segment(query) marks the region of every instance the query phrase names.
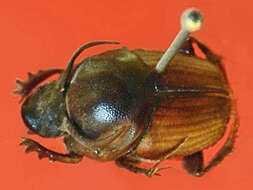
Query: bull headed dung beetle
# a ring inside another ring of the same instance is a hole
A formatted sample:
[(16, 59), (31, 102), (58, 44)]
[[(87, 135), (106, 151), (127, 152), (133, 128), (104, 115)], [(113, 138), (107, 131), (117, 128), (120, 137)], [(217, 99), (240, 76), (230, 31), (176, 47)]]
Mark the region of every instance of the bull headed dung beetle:
[[(194, 176), (201, 176), (218, 164), (229, 154), (233, 151), (238, 125), (238, 118), (234, 98), (228, 82), (225, 70), (221, 63), (221, 57), (215, 54), (207, 47), (196, 39), (188, 35), (197, 30), (202, 26), (203, 18), (198, 9), (192, 8), (186, 10), (181, 17), (181, 30), (166, 52), (162, 51), (139, 49), (130, 50), (123, 48), (107, 51), (103, 53), (85, 58), (78, 64), (74, 65), (75, 60), (83, 50), (95, 46), (105, 44), (118, 44), (118, 42), (106, 41), (96, 41), (83, 45), (74, 53), (65, 70), (55, 69), (40, 71), (36, 74), (28, 73), (28, 81), (15, 80), (20, 88), (13, 92), (21, 95), (23, 102), (21, 112), (23, 120), (30, 132), (46, 138), (64, 137), (64, 143), (67, 150), (66, 154), (58, 153), (48, 149), (31, 139), (25, 137), (21, 145), (26, 146), (26, 154), (33, 151), (38, 152), (39, 158), (47, 158), (51, 161), (56, 161), (68, 163), (79, 163), (84, 156), (99, 161), (115, 161), (118, 166), (136, 173), (141, 173), (149, 177), (157, 175), (159, 170), (164, 169), (158, 167), (162, 161), (175, 158), (182, 158), (183, 167), (190, 174)], [(231, 128), (225, 143), (217, 153), (205, 167), (203, 163), (203, 150), (216, 144), (223, 136), (228, 127), (231, 120)], [(37, 87), (37, 85), (49, 77), (58, 73), (60, 75), (58, 79)], [(205, 58), (196, 55), (193, 43), (204, 54)], [(150, 169), (139, 165), (144, 162), (151, 162), (155, 164)]]

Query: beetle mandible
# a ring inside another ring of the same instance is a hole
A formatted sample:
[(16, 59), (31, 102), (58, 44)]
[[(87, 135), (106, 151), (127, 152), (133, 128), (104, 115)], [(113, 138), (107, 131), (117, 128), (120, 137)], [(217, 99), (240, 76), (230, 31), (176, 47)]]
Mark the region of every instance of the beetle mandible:
[[(38, 152), (39, 158), (47, 158), (51, 161), (58, 161), (68, 163), (79, 163), (84, 156), (100, 161), (115, 161), (117, 165), (136, 173), (141, 173), (150, 177), (157, 175), (159, 170), (158, 165), (165, 160), (178, 157), (182, 158), (183, 166), (188, 173), (194, 176), (201, 176), (219, 163), (233, 150), (238, 125), (238, 119), (233, 95), (228, 82), (225, 70), (221, 63), (221, 57), (215, 54), (207, 47), (196, 39), (189, 36), (189, 33), (200, 29), (203, 19), (202, 14), (195, 8), (185, 10), (181, 17), (181, 30), (166, 52), (140, 49), (129, 50), (125, 48), (107, 51), (103, 53), (89, 57), (74, 65), (75, 60), (83, 50), (93, 46), (104, 44), (118, 44), (117, 42), (105, 41), (96, 41), (83, 45), (75, 52), (65, 70), (55, 69), (40, 71), (36, 74), (28, 73), (28, 81), (15, 80), (20, 88), (13, 93), (21, 95), (23, 103), (21, 110), (23, 120), (30, 132), (48, 138), (55, 138), (63, 136), (67, 151), (66, 154), (58, 153), (48, 149), (31, 139), (25, 137), (21, 145), (26, 145), (26, 152)], [(217, 143), (223, 137), (231, 118), (233, 121), (228, 138), (223, 146), (206, 167), (203, 163), (203, 150)], [(59, 79), (39, 86), (36, 86), (49, 77), (58, 73), (60, 74)], [(150, 169), (139, 166), (141, 162), (153, 162), (154, 164)], [(195, 54), (194, 43), (206, 57), (202, 58)]]

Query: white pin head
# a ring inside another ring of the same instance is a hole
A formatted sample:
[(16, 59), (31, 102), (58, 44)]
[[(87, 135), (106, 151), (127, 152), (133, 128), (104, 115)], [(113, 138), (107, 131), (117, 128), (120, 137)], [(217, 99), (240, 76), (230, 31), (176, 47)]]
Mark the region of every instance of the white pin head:
[(201, 28), (203, 21), (203, 17), (199, 10), (195, 8), (190, 8), (186, 10), (185, 10), (182, 15), (181, 18), (181, 26), (183, 30), (187, 30), (189, 32), (193, 32), (199, 30)]
[(199, 10), (195, 8), (191, 8), (184, 11), (181, 17), (181, 26), (182, 28), (176, 37), (162, 57), (157, 64), (155, 70), (157, 71), (155, 72), (161, 73), (165, 70), (167, 66), (180, 48), (184, 42), (188, 37), (190, 33), (198, 30), (201, 28), (203, 21), (203, 17)]

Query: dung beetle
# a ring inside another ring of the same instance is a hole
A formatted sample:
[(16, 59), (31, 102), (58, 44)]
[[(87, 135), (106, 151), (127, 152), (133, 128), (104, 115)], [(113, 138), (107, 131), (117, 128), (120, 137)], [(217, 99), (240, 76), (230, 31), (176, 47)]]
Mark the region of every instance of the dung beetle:
[[(68, 163), (79, 163), (84, 156), (99, 161), (115, 161), (118, 166), (136, 173), (141, 173), (149, 177), (157, 175), (159, 170), (158, 165), (164, 160), (176, 158), (182, 158), (183, 168), (190, 174), (194, 176), (201, 176), (218, 164), (229, 154), (233, 151), (234, 144), (239, 124), (236, 109), (235, 101), (223, 66), (221, 57), (215, 54), (207, 47), (196, 39), (189, 36), (190, 32), (199, 30), (202, 25), (203, 19), (202, 14), (195, 8), (185, 10), (181, 17), (181, 30), (166, 52), (162, 51), (139, 49), (130, 50), (123, 48), (107, 51), (103, 53), (85, 58), (78, 64), (74, 65), (75, 60), (84, 49), (103, 44), (118, 44), (118, 42), (106, 41), (96, 41), (83, 45), (75, 52), (65, 70), (55, 69), (40, 71), (36, 74), (28, 73), (28, 81), (15, 80), (20, 88), (13, 92), (21, 95), (23, 102), (21, 112), (23, 120), (30, 132), (46, 138), (64, 137), (64, 143), (68, 153), (64, 154), (50, 150), (31, 139), (25, 138), (21, 144), (26, 146), (26, 154), (33, 151), (38, 152), (39, 158), (47, 158), (51, 161), (56, 161)], [(224, 135), (230, 123), (231, 125), (228, 136), (224, 144), (211, 161), (205, 167), (203, 161), (203, 150), (216, 144)], [(59, 78), (37, 87), (38, 84), (56, 73), (60, 74)], [(144, 162), (152, 162), (153, 166), (149, 168), (140, 166)], [(197, 47), (205, 56), (205, 59), (195, 53)]]

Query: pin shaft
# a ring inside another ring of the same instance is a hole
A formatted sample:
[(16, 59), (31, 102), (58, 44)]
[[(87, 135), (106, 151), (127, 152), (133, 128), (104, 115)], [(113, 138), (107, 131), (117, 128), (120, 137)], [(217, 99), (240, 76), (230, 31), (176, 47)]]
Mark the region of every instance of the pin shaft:
[[(185, 30), (181, 29), (179, 33), (177, 35), (173, 42), (172, 42), (170, 46), (163, 55), (161, 59), (159, 61), (155, 68), (158, 73), (159, 73), (163, 72), (168, 64), (175, 55), (177, 52), (189, 35), (189, 32)], [(171, 48), (172, 47), (174, 48)]]

